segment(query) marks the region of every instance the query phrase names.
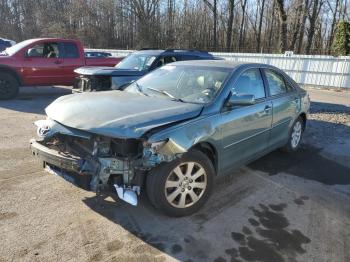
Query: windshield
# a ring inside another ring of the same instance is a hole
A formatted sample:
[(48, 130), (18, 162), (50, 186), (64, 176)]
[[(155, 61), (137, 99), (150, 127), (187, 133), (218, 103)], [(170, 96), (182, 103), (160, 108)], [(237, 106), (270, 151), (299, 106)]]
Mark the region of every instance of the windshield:
[(138, 93), (142, 93), (148, 96), (157, 96), (163, 98), (176, 100), (184, 102), (205, 104), (213, 100), (216, 95), (229, 75), (231, 70), (226, 68), (210, 67), (180, 66), (182, 65), (166, 65), (140, 79), (129, 86), (125, 90), (129, 92)]
[(155, 60), (156, 56), (154, 56), (143, 54), (132, 54), (124, 58), (118, 65), (117, 63), (116, 68), (123, 69), (132, 69), (140, 71), (144, 71), (149, 69), (149, 68)]
[(14, 46), (7, 48), (4, 52), (9, 55), (13, 55), (26, 46), (32, 43), (34, 41), (32, 40), (26, 40), (24, 41), (23, 41), (19, 43), (14, 45)]

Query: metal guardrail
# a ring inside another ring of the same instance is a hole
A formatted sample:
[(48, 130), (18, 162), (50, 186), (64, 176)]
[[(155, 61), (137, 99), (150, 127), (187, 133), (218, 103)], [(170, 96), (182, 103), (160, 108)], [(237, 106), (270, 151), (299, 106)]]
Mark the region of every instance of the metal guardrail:
[[(246, 62), (263, 63), (273, 65), (283, 70), (287, 73), (298, 83), (304, 85), (338, 88), (350, 88), (350, 56), (342, 56), (338, 57), (315, 55), (295, 55), (290, 53), (282, 54), (264, 54), (242, 53), (232, 53), (212, 52), (211, 54), (224, 58), (231, 61), (242, 62)], [(112, 53), (113, 56), (125, 56), (134, 51), (135, 50), (121, 50), (99, 49), (86, 49), (86, 51), (103, 51)]]

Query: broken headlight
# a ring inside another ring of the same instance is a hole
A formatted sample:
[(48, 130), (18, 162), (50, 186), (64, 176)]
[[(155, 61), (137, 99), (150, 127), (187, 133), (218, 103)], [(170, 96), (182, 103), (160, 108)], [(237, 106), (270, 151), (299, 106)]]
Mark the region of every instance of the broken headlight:
[(154, 153), (158, 153), (161, 148), (168, 142), (168, 139), (164, 140), (151, 143), (147, 142), (144, 142), (143, 144), (144, 148), (146, 148), (150, 150)]
[(104, 156), (109, 155), (110, 149), (110, 141), (96, 141), (94, 142), (94, 146), (93, 155), (95, 155)]

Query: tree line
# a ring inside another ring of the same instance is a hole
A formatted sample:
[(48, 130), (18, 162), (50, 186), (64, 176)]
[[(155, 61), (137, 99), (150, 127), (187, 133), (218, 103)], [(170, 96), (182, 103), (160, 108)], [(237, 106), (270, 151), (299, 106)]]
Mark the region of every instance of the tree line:
[(0, 0), (0, 36), (18, 41), (38, 37), (59, 37), (80, 39), (86, 47), (101, 48), (128, 49), (137, 49), (142, 47), (199, 49), (213, 51), (279, 53), (287, 51), (303, 54), (340, 54), (334, 46), (340, 39), (335, 39), (337, 34), (337, 25), (350, 20), (349, 0), (168, 0)]

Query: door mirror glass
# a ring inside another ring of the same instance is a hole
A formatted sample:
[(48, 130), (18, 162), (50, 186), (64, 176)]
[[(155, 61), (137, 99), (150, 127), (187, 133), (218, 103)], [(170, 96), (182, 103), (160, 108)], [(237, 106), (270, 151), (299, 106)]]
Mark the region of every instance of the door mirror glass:
[(248, 94), (241, 95), (239, 94), (231, 94), (231, 95), (226, 104), (229, 107), (240, 106), (244, 106), (251, 105), (255, 104), (255, 99), (254, 95)]

